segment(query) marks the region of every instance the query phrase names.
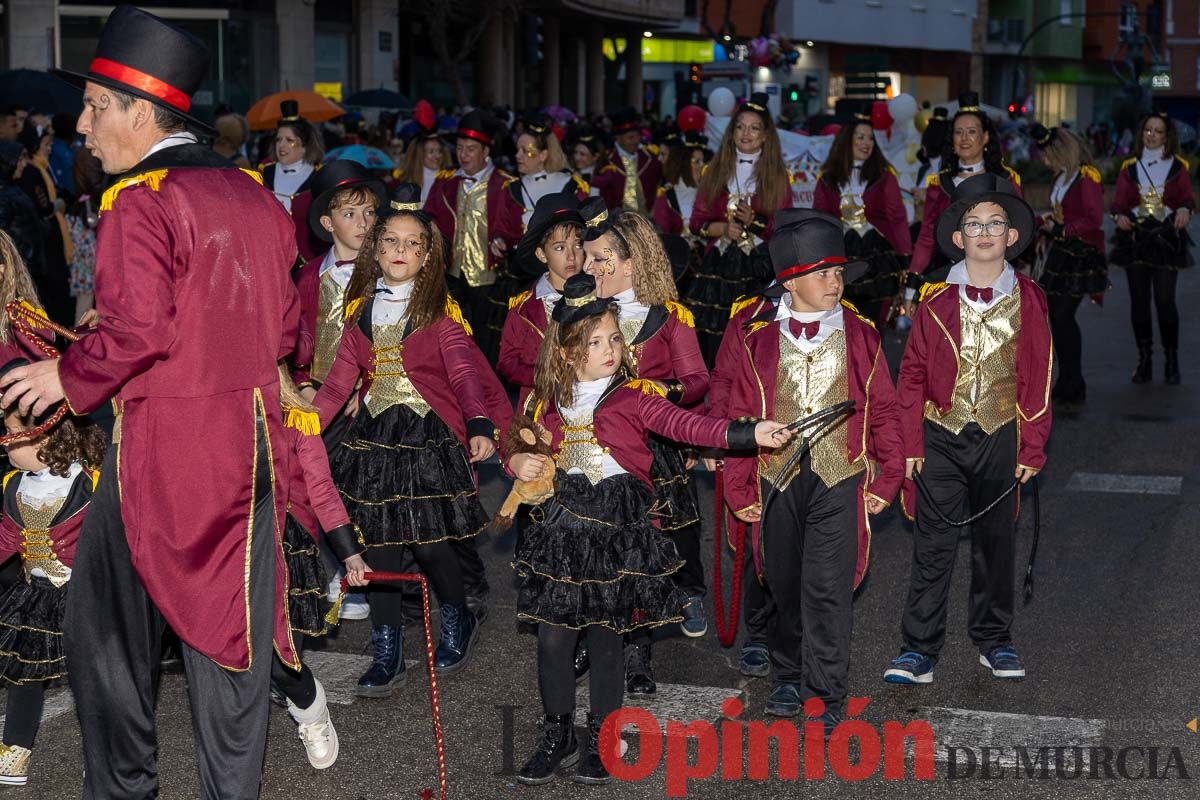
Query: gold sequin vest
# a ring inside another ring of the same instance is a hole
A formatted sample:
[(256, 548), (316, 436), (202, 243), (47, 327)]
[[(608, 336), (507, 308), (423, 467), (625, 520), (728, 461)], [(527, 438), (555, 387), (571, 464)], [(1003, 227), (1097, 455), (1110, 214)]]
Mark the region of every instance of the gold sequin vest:
[(315, 345), (310, 374), (315, 381), (323, 382), (334, 362), (341, 338), (345, 288), (338, 284), (331, 271), (321, 277), (319, 286), (318, 313)]
[(569, 417), (560, 409), (563, 437), (558, 450), (554, 456), (556, 468), (564, 472), (577, 468), (584, 474), (593, 485), (598, 484), (603, 478), (603, 458), (610, 450), (601, 446), (595, 436), (593, 409)]
[(59, 560), (54, 550), (51, 527), (54, 519), (66, 502), (67, 496), (56, 499), (47, 504), (34, 506), (24, 501), (18, 492), (16, 500), (24, 525), (21, 548), (23, 566), (26, 582), (30, 580), (35, 569), (41, 569), (56, 588), (60, 588), (69, 581), (70, 575), (68, 568)]
[(646, 212), (646, 208), (638, 168), (638, 159), (636, 154), (632, 157), (627, 157), (619, 153), (625, 174), (625, 182), (622, 200), (622, 208), (632, 211)]
[(404, 341), (403, 334), (406, 322), (389, 324), (376, 324), (372, 326), (373, 348), (373, 362), (370, 385), (366, 405), (371, 417), (376, 417), (394, 405), (405, 405), (422, 418), (432, 409), (421, 396), (406, 373), (403, 362)]
[(450, 273), (454, 277), (463, 277), (471, 288), (493, 284), (496, 279), (495, 271), (487, 269), (488, 247), (487, 190), (488, 180), (480, 180), (469, 190), (465, 180), (459, 182), (453, 254)]

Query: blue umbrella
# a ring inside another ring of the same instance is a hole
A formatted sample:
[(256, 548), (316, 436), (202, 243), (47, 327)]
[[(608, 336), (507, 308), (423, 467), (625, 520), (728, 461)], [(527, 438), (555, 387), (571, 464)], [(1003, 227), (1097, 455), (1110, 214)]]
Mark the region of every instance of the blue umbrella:
[(382, 151), (376, 148), (359, 144), (337, 148), (327, 153), (324, 159), (326, 163), (335, 160), (342, 159), (354, 161), (370, 169), (390, 170), (395, 167), (394, 162)]

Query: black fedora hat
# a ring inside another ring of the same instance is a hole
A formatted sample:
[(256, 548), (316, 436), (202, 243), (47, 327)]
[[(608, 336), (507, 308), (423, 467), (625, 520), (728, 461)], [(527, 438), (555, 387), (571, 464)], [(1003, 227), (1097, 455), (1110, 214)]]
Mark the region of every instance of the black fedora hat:
[(90, 81), (146, 100), (176, 113), (188, 123), (206, 133), (213, 133), (210, 126), (191, 115), (192, 97), (201, 85), (209, 68), (210, 54), (206, 45), (195, 36), (155, 16), (130, 5), (119, 5), (113, 10), (101, 32), (94, 57), (86, 73), (55, 69), (51, 73), (79, 87)]
[(1039, 123), (1035, 123), (1030, 129), (1029, 134), (1031, 139), (1040, 147), (1044, 148), (1051, 143), (1057, 131), (1057, 127), (1048, 129)]
[(491, 148), (497, 125), (495, 118), (490, 114), (479, 109), (474, 109), (463, 116), (459, 121), (456, 133), (456, 138), (467, 138), (479, 142), (487, 147)]
[(810, 209), (790, 208), (778, 210), (775, 216), (775, 231), (768, 245), (772, 265), (776, 274), (776, 284), (763, 291), (765, 296), (779, 297), (787, 291), (783, 285), (785, 281), (826, 269), (838, 267), (844, 268), (844, 282), (849, 283), (862, 275), (868, 265), (859, 259), (851, 259), (846, 256), (843, 227), (841, 221), (831, 215)]
[(524, 273), (531, 277), (539, 275), (544, 270), (544, 265), (536, 256), (536, 251), (542, 240), (554, 227), (564, 224), (573, 224), (579, 226), (581, 233), (584, 227), (584, 222), (579, 209), (579, 203), (573, 194), (562, 192), (555, 192), (544, 196), (536, 203), (525, 232), (515, 249), (518, 264)]
[(320, 218), (328, 213), (328, 205), (338, 191), (348, 188), (361, 187), (374, 194), (377, 200), (377, 209), (382, 207), (387, 201), (387, 191), (382, 181), (372, 178), (367, 169), (357, 162), (344, 159), (337, 159), (326, 164), (312, 175), (311, 192), (314, 199), (308, 213), (308, 223), (311, 230), (323, 241), (332, 242), (332, 236), (320, 223)]
[(955, 260), (964, 258), (964, 250), (953, 243), (953, 234), (959, 227), (963, 216), (972, 208), (981, 203), (990, 202), (1001, 206), (1007, 214), (1010, 227), (1018, 231), (1018, 240), (1006, 249), (1006, 258), (1011, 261), (1021, 254), (1031, 242), (1035, 228), (1035, 215), (1031, 208), (1019, 195), (1010, 181), (994, 174), (985, 172), (966, 178), (951, 190), (951, 203), (938, 219), (936, 229), (936, 240), (943, 253)]

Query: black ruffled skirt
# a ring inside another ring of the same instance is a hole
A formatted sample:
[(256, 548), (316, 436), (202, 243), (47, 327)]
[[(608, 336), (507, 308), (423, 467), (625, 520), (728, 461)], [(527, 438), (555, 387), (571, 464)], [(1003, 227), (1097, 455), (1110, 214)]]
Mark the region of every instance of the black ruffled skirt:
[(16, 581), (0, 598), (0, 677), (12, 684), (34, 683), (66, 676), (66, 667), (62, 641), (62, 627), (69, 583), (58, 589), (47, 579), (33, 576), (28, 583), (23, 578)]
[(1193, 262), (1190, 250), (1192, 241), (1186, 230), (1176, 230), (1174, 226), (1174, 213), (1162, 221), (1152, 218), (1144, 218), (1136, 221), (1132, 231), (1116, 230), (1110, 241), (1112, 248), (1109, 255), (1109, 263), (1122, 268), (1143, 267), (1179, 270), (1191, 267)]
[(476, 536), (489, 522), (478, 498), (474, 474), (462, 444), (433, 410), (421, 417), (405, 405), (395, 405), (374, 418), (363, 407), (342, 444), (331, 454), (331, 471), (352, 522), (358, 527), (368, 548), (393, 544), (419, 544)]
[(707, 364), (712, 367), (726, 326), (729, 320), (731, 305), (740, 297), (757, 294), (770, 283), (775, 275), (765, 243), (747, 254), (731, 242), (722, 254), (715, 245), (709, 249), (687, 283), (686, 292), (682, 299), (692, 312), (701, 350)]
[(293, 632), (315, 637), (323, 636), (330, 630), (324, 618), (330, 604), (327, 599), (328, 575), (315, 539), (304, 527), (289, 514), (286, 519), (282, 546), (288, 572), (288, 610), (290, 627)]
[(532, 510), (533, 524), (525, 531), (512, 566), (524, 580), (518, 592), (517, 613), (519, 619), (577, 629), (599, 624), (621, 634), (644, 627), (680, 622), (687, 598), (670, 577), (683, 565), (671, 540), (650, 523), (650, 510), (656, 499), (646, 485), (633, 475), (624, 474), (606, 478), (594, 487), (585, 475), (557, 473), (555, 497)]
[(1065, 238), (1053, 236), (1047, 246), (1043, 267), (1039, 282), (1046, 294), (1080, 298), (1104, 292), (1108, 286), (1107, 263), (1104, 253), (1091, 244), (1077, 237)]
[(854, 260), (860, 259), (866, 262), (866, 269), (863, 275), (845, 287), (845, 298), (856, 307), (863, 316), (878, 324), (882, 322), (884, 304), (894, 299), (906, 282), (909, 256), (899, 254), (886, 238), (875, 229), (871, 229), (862, 237), (855, 229), (846, 230), (844, 239), (847, 258)]
[(697, 490), (685, 465), (685, 459), (679, 445), (652, 434), (647, 442), (653, 458), (650, 470), (650, 476), (654, 483), (657, 500), (651, 511), (652, 517), (658, 520), (660, 529), (672, 533), (700, 522), (700, 514)]

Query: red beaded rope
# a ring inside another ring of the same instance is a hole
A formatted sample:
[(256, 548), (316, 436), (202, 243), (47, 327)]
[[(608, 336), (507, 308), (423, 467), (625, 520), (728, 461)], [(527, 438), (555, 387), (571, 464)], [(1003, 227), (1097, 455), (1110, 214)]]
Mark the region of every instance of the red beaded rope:
[[(427, 579), (422, 573), (399, 573), (378, 571), (366, 572), (364, 576), (368, 581), (397, 582), (419, 582), (422, 592), (423, 616), (425, 631), (426, 659), (429, 676), (432, 716), (437, 754), (440, 800), (446, 800), (448, 784), (443, 733), (440, 718), (440, 703), (434, 659), (434, 648), (431, 630), (430, 601)], [(348, 591), (348, 581), (343, 577), (340, 590), (343, 595)], [(425, 791), (420, 796), (428, 797)]]
[(726, 618), (721, 575), (722, 551), (722, 522), (725, 516), (723, 490), (723, 464), (718, 460), (715, 473), (714, 546), (713, 578), (715, 615), (718, 638), (723, 647), (730, 647), (736, 639), (740, 609), (742, 583), (745, 560), (745, 524), (735, 519), (730, 530), (733, 536), (734, 562), (734, 572), (732, 578), (732, 593), (729, 605), (729, 616)]
[[(29, 325), (29, 320), (34, 320), (37, 324), (62, 336), (69, 341), (76, 341), (80, 338), (78, 334), (49, 320), (18, 301), (12, 301), (5, 305), (5, 312), (14, 329), (24, 335), (30, 344), (40, 350), (47, 359), (57, 359), (62, 354)], [(30, 429), (0, 436), (0, 446), (14, 442), (36, 438), (54, 427), (68, 415), (69, 409), (64, 402), (42, 423)]]

